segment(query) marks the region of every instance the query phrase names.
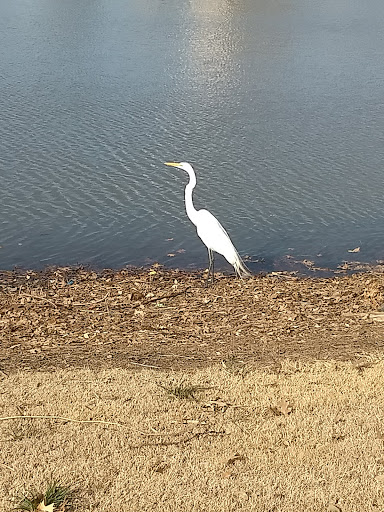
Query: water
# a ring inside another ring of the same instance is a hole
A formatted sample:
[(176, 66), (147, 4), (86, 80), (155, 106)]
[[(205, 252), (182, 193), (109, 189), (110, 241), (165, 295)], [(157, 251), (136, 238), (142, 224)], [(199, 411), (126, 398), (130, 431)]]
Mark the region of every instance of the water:
[[(157, 261), (171, 266), (198, 267), (206, 265), (206, 252), (184, 212), (183, 193), (186, 177), (180, 170), (164, 167), (163, 161), (191, 161), (199, 172), (194, 205), (210, 209), (226, 227), (240, 253), (260, 262), (250, 263), (251, 269), (278, 268), (288, 253), (295, 259), (313, 259), (317, 265), (335, 267), (345, 259), (373, 260), (384, 256), (383, 190), (384, 132), (384, 41), (382, 29), (384, 10), (383, 0), (326, 0), (322, 2), (303, 0), (65, 0), (0, 0), (0, 268), (26, 267), (39, 268), (47, 265), (86, 264), (113, 267)], [(360, 253), (347, 253), (359, 245)]]

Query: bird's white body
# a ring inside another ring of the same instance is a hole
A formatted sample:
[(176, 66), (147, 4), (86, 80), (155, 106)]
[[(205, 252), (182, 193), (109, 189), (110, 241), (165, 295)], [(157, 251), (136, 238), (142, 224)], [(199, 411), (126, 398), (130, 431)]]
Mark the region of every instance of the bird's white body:
[(209, 211), (202, 209), (197, 211), (198, 222), (196, 225), (197, 234), (208, 248), (220, 254), (234, 267), (237, 257), (237, 252), (227, 233), (218, 220)]
[(219, 253), (234, 267), (236, 274), (240, 277), (249, 277), (251, 274), (243, 262), (232, 242), (229, 236), (218, 220), (208, 211), (204, 209), (198, 210), (194, 208), (192, 197), (192, 192), (196, 185), (196, 176), (194, 170), (190, 164), (186, 162), (176, 163), (170, 162), (166, 164), (185, 170), (188, 174), (190, 179), (185, 189), (185, 200), (186, 212), (192, 223), (196, 226), (197, 234), (206, 246), (208, 250), (210, 266), (209, 271), (213, 265), (213, 256), (212, 251)]

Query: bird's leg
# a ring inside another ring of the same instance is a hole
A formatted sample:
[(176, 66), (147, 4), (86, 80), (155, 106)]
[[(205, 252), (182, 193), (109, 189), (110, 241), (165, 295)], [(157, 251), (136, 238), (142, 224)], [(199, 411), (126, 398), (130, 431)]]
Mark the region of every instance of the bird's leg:
[(213, 251), (211, 251), (212, 265), (212, 284), (214, 284), (214, 278), (215, 280), (214, 271), (214, 264), (215, 258), (214, 260), (214, 255)]
[(208, 287), (209, 283), (209, 279), (211, 272), (213, 264), (213, 254), (211, 250), (211, 249), (208, 248), (208, 252), (209, 262), (208, 272), (206, 281), (205, 286)]

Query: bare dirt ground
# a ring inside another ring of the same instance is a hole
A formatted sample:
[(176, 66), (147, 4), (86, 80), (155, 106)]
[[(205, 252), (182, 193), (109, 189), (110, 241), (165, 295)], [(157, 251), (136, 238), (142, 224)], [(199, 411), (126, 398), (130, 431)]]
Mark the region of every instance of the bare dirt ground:
[(115, 271), (109, 270), (98, 272), (81, 268), (56, 268), (43, 271), (0, 271), (0, 369), (7, 374), (22, 369), (53, 370), (57, 368), (131, 368), (150, 367), (171, 370), (205, 367), (224, 360), (244, 361), (257, 367), (278, 366), (283, 359), (307, 361), (320, 360), (348, 360), (363, 364), (368, 354), (381, 354), (384, 348), (383, 327), (384, 273), (374, 272), (327, 278), (305, 278), (286, 273), (277, 273), (241, 280), (220, 275), (213, 286), (204, 288), (203, 273), (166, 270), (156, 264), (153, 268)]

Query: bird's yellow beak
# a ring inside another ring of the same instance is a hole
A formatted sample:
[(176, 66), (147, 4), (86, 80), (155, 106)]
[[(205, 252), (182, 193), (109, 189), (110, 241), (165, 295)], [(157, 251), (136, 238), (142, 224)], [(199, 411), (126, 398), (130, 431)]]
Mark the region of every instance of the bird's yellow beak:
[(180, 163), (174, 162), (165, 162), (164, 164), (168, 166), (177, 167), (181, 166), (180, 165)]

